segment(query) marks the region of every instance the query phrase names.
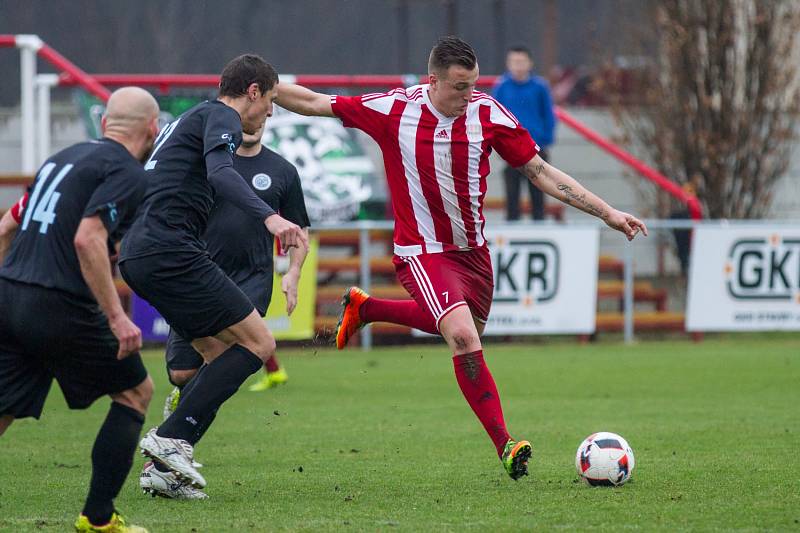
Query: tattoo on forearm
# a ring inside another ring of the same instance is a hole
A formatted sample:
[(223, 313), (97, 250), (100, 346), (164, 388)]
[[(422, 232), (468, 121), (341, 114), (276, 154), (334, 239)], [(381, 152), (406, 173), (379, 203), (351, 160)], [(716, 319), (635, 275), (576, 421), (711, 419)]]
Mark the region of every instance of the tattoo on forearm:
[(544, 170), (544, 163), (534, 165), (533, 167), (527, 165), (522, 167), (517, 168), (517, 170), (524, 174), (532, 181), (536, 180), (543, 174)]
[(557, 188), (558, 190), (563, 192), (565, 196), (564, 199), (565, 203), (580, 208), (593, 215), (604, 220), (606, 219), (608, 215), (606, 211), (597, 207), (587, 200), (585, 192), (579, 195), (575, 193), (570, 185), (562, 183), (558, 183)]

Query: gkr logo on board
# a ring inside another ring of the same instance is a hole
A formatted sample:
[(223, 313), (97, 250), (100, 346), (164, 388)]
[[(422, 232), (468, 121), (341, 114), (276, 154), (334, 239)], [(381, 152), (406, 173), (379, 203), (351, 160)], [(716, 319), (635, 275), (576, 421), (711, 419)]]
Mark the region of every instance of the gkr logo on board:
[(492, 307), (486, 327), (486, 334), (591, 333), (595, 327), (599, 230), (595, 227), (572, 227), (497, 227), (485, 230), (493, 265), (494, 287)]
[(736, 240), (731, 247), (725, 267), (725, 273), (727, 277), (727, 289), (732, 298), (745, 300), (784, 300), (789, 301), (800, 298), (800, 239), (784, 239), (776, 233), (766, 238)]
[(557, 243), (552, 241), (522, 239), (509, 241), (508, 246), (499, 248), (494, 255), (494, 270), (495, 285), (493, 302), (529, 303), (538, 302), (545, 302), (554, 298), (558, 290), (559, 274), (559, 251)]
[(695, 230), (693, 241), (687, 303), (686, 328), (691, 331), (749, 331), (800, 330), (800, 227), (788, 224), (783, 226), (752, 226), (740, 225), (718, 226), (702, 225)]

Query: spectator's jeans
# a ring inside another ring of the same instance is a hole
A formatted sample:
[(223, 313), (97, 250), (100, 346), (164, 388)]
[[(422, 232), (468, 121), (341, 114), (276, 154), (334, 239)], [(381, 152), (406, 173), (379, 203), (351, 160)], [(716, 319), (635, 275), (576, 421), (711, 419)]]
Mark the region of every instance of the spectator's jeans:
[[(544, 217), (544, 193), (530, 182), (526, 176), (510, 166), (505, 168), (504, 173), (506, 192), (506, 219), (511, 221), (520, 219), (520, 208), (521, 182), (526, 181), (530, 195), (532, 208), (531, 213), (532, 219), (541, 221)], [(543, 150), (539, 154), (545, 161), (549, 161), (549, 155), (547, 151)]]

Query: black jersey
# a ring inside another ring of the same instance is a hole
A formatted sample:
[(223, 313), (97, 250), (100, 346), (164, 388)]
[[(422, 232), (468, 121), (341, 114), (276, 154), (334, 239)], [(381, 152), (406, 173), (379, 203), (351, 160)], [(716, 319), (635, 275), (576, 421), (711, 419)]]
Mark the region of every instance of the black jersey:
[(146, 188), (146, 175), (140, 163), (121, 144), (106, 138), (96, 141), (82, 142), (67, 148), (50, 157), (40, 169), (29, 191), (29, 199), (22, 216), (22, 220), (0, 272), (0, 277), (67, 292), (94, 303), (94, 298), (83, 278), (73, 240), (83, 217), (99, 215), (109, 234), (109, 246), (118, 241), (131, 225)]
[(200, 103), (163, 128), (156, 141), (153, 153), (145, 166), (148, 177), (148, 185), (143, 204), (129, 235), (123, 243), (120, 260), (173, 250), (206, 250), (201, 237), (206, 228), (207, 220), (214, 202), (214, 190), (208, 179), (205, 158), (206, 154), (220, 146), (226, 146), (232, 155), (241, 142), (242, 130), (240, 117), (234, 109), (219, 101), (215, 100)]
[[(263, 221), (247, 215), (240, 209), (227, 201), (217, 198), (208, 222), (208, 227), (204, 237), (213, 260), (238, 284), (258, 271), (271, 276), (273, 267), (273, 237), (267, 230)], [(263, 146), (258, 155), (250, 157), (236, 156), (234, 160), (234, 168), (239, 172), (259, 198), (279, 212), (282, 217), (302, 227), (310, 226), (301, 185), (296, 168), (284, 158)]]

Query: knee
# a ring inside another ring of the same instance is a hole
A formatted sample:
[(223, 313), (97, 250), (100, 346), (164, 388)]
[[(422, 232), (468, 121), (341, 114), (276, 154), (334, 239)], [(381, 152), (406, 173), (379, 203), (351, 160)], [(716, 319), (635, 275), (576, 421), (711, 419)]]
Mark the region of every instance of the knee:
[(480, 349), (480, 340), (478, 335), (474, 328), (466, 327), (457, 327), (451, 333), (451, 344), (456, 353), (464, 353)]
[(135, 387), (117, 394), (111, 395), (112, 400), (127, 406), (145, 415), (153, 395), (154, 389), (154, 385), (152, 380), (149, 375), (140, 384)]
[(247, 346), (247, 348), (263, 361), (265, 362), (276, 353), (276, 342), (273, 336), (268, 331), (263, 336), (256, 340), (251, 346)]
[(169, 369), (169, 374), (170, 382), (178, 387), (182, 387), (192, 379), (197, 373), (197, 369), (181, 370), (175, 370)]

